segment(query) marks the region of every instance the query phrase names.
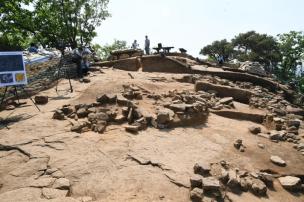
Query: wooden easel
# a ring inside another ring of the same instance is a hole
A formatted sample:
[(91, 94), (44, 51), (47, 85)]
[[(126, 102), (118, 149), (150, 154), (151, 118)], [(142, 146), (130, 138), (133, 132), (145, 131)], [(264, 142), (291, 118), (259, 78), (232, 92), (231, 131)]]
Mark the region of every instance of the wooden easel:
[[(38, 110), (41, 111), (34, 101), (30, 95), (29, 97), (29, 95), (26, 91), (23, 86), (20, 85), (19, 87), (25, 92), (26, 96), (30, 98), (30, 99)], [(5, 90), (3, 96), (1, 100), (0, 106), (2, 106), (3, 102), (4, 102), (5, 98), (8, 88), (8, 86), (5, 86)], [(13, 86), (14, 90), (14, 93), (18, 101), (18, 104), (20, 104), (19, 95), (18, 96), (17, 86)]]

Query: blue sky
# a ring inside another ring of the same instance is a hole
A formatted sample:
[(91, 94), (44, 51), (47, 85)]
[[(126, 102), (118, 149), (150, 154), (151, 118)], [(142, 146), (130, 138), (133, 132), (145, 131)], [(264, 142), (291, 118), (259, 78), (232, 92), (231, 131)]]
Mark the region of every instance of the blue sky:
[(112, 16), (102, 23), (101, 27), (97, 28), (98, 37), (93, 41), (102, 45), (108, 43), (112, 43), (114, 39), (126, 40), (129, 46), (136, 38), (142, 49), (144, 44), (144, 36), (148, 35), (151, 41), (152, 48), (159, 42), (166, 46), (173, 46), (176, 48), (184, 47), (191, 55), (198, 56), (201, 48), (215, 40), (224, 39), (230, 39), (239, 33), (254, 30), (260, 33), (266, 33), (271, 35), (275, 35), (293, 30), (300, 31), (304, 30), (304, 0), (110, 0), (109, 6), (109, 10)]

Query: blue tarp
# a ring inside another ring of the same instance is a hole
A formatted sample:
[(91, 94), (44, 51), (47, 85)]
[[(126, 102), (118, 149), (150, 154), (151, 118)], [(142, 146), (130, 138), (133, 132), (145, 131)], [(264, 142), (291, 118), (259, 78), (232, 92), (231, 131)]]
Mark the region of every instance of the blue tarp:
[(50, 56), (39, 56), (41, 57), (37, 57), (30, 60), (29, 59), (25, 59), (25, 65), (30, 65), (38, 63), (42, 63), (47, 61), (52, 57)]

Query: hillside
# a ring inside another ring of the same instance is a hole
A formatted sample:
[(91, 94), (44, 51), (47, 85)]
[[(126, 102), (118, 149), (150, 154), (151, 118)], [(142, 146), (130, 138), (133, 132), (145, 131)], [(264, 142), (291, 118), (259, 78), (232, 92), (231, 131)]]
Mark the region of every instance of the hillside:
[(235, 201), (299, 202), (304, 201), (304, 128), (303, 122), (304, 110), (296, 103), (298, 95), (293, 90), (270, 77), (260, 76), (243, 71), (195, 61), (193, 57), (180, 55), (173, 55), (166, 57), (154, 55), (97, 63), (84, 81), (72, 80), (74, 92), (70, 93), (68, 80), (60, 79), (57, 93), (52, 85), (36, 95), (49, 97), (47, 104), (39, 105), (41, 112), (37, 110), (29, 99), (23, 99), (27, 104), (1, 111), (0, 148), (0, 201), (83, 201)]

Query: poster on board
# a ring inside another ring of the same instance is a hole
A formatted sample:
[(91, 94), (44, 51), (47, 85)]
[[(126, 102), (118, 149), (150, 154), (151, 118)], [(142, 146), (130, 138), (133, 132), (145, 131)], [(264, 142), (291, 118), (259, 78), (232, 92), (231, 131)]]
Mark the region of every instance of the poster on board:
[(23, 85), (27, 84), (26, 70), (23, 58), (23, 53), (21, 52), (0, 52), (0, 87), (12, 86), (17, 85)]

